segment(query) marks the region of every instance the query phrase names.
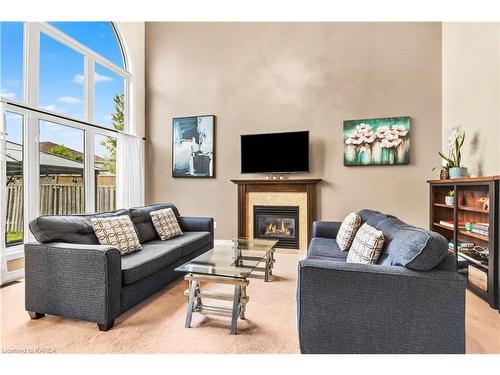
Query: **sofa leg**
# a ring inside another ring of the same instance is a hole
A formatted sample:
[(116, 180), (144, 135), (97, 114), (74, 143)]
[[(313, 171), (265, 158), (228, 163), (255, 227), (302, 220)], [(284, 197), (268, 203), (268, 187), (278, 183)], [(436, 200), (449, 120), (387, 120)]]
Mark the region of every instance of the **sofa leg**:
[(105, 324), (97, 324), (100, 331), (107, 331), (114, 327), (114, 320), (111, 321)]
[(31, 319), (33, 320), (37, 320), (42, 318), (46, 315), (45, 314), (36, 312), (28, 311), (28, 313)]

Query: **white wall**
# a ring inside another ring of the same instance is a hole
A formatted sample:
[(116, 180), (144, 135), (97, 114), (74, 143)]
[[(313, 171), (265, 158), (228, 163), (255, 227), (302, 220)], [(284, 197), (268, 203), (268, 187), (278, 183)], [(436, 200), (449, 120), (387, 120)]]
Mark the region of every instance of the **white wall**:
[(443, 124), (442, 131), (443, 149), (446, 150), (447, 142), (450, 131), (454, 126), (461, 125), (466, 133), (466, 141), (463, 148), (463, 165), (467, 167), (471, 176), (500, 174), (500, 23), (443, 23), (442, 30), (442, 60)]
[(132, 87), (133, 93), (131, 93), (135, 99), (129, 114), (131, 117), (131, 131), (136, 134), (141, 136), (145, 136), (145, 52), (145, 22), (114, 22), (120, 35), (127, 47), (129, 56), (127, 57), (132, 64), (132, 72), (134, 76)]

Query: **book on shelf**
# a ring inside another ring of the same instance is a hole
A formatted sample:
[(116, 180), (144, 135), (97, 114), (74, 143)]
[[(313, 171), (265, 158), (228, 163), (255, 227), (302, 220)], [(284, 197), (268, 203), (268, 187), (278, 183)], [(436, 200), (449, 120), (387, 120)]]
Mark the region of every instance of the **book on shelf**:
[(490, 235), (488, 231), (472, 228), (470, 231), (470, 232), (481, 235), (486, 236)]
[[(441, 225), (451, 229), (454, 229), (454, 223), (453, 221), (441, 220), (439, 222), (440, 226)], [(458, 222), (458, 228), (461, 229), (465, 229), (465, 222)]]

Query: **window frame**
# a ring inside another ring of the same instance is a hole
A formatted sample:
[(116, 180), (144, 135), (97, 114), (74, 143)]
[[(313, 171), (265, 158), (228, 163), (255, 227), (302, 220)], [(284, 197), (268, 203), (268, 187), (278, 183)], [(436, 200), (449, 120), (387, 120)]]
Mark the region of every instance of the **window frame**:
[[(84, 130), (84, 150), (85, 212), (90, 213), (95, 212), (95, 199), (96, 199), (94, 166), (95, 143), (94, 145), (95, 133), (116, 138), (118, 132), (94, 121), (95, 105), (94, 101), (95, 93), (94, 79), (95, 65), (97, 63), (115, 73), (124, 79), (125, 110), (124, 115), (124, 133), (132, 133), (130, 115), (133, 104), (133, 77), (130, 60), (125, 41), (119, 26), (110, 21), (123, 56), (124, 68), (119, 67), (97, 53), (50, 24), (45, 22), (24, 22), (23, 33), (24, 42), (23, 49), (23, 91), (21, 100), (1, 100), (1, 112), (11, 112), (23, 116), (23, 158), (24, 208), (24, 238), (22, 244), (7, 246), (1, 250), (8, 261), (24, 257), (24, 243), (35, 240), (28, 227), (30, 221), (39, 216), (40, 210), (39, 204), (40, 200), (39, 194), (40, 184), (39, 168), (40, 156), (39, 148), (40, 120)], [(40, 36), (42, 32), (49, 37), (81, 54), (84, 59), (84, 115), (83, 119), (72, 118), (64, 115), (61, 119), (61, 114), (40, 108), (39, 103), (40, 45)], [(21, 104), (26, 108), (20, 108), (14, 104)], [(90, 125), (81, 124), (82, 120)], [(42, 109), (45, 113), (36, 112)], [(9, 279), (11, 275), (4, 275)]]

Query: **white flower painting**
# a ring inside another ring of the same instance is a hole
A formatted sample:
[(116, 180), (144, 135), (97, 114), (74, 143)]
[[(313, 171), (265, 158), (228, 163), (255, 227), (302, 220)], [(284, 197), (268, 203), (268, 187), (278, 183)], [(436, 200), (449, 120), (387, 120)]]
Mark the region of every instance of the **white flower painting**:
[(387, 118), (344, 121), (344, 165), (348, 166), (365, 165), (400, 165), (409, 164), (410, 160), (410, 117), (396, 117), (392, 118)]

